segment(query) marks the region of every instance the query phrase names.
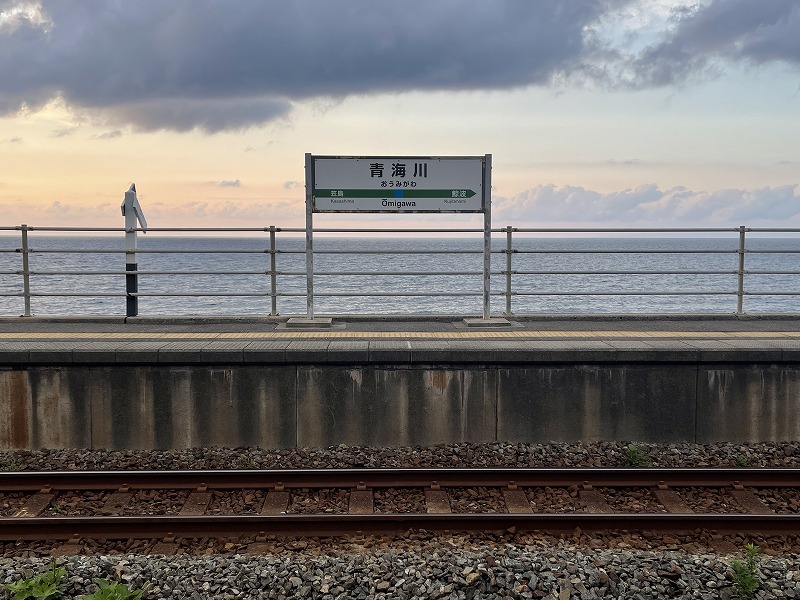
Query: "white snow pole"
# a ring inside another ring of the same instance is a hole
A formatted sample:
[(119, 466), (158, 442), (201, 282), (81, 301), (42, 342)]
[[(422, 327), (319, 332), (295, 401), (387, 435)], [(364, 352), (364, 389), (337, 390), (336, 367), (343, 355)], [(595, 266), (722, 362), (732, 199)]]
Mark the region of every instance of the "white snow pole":
[(121, 206), (122, 214), (125, 218), (126, 288), (126, 317), (138, 316), (138, 267), (136, 254), (137, 240), (137, 221), (143, 231), (147, 230), (147, 223), (137, 197), (135, 184), (131, 183), (129, 190), (125, 193), (124, 200)]

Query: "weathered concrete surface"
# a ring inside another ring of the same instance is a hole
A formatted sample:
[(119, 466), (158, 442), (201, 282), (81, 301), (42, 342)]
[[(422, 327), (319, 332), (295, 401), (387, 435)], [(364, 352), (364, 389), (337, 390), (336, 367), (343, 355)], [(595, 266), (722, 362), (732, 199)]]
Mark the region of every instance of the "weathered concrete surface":
[(698, 417), (697, 442), (704, 443), (725, 441), (744, 442), (791, 440), (800, 439), (800, 366), (796, 365), (738, 365), (702, 366), (698, 373)]
[[(309, 364), (290, 363), (182, 364), (108, 364), (92, 367), (77, 361), (59, 366), (31, 365), (0, 370), (0, 449), (62, 448), (67, 447), (119, 449), (186, 448), (207, 446), (318, 447), (339, 444), (394, 446), (465, 442), (515, 441), (526, 442), (625, 440), (652, 442), (778, 441), (800, 439), (800, 364), (793, 362), (765, 363), (682, 361), (670, 362), (627, 362), (618, 356), (616, 361), (566, 363), (562, 361), (476, 363), (368, 362)], [(363, 344), (338, 343), (338, 361), (365, 353)], [(386, 345), (373, 351), (405, 354), (403, 348)], [(284, 349), (264, 346), (253, 351), (270, 353)], [(431, 356), (450, 350), (431, 346)], [(230, 350), (220, 345), (214, 352)]]
[(334, 367), (303, 367), (298, 367), (298, 445), (320, 447), (338, 444), (398, 445), (431, 445), (439, 443), (473, 441), (491, 441), (495, 439), (495, 402), (493, 385), (487, 390), (487, 372), (472, 372), (459, 369), (398, 367), (394, 368), (377, 368), (369, 366)]
[(34, 373), (29, 372), (27, 383), (30, 390), (32, 422), (31, 448), (92, 448), (91, 423), (91, 400), (97, 393), (96, 386), (98, 382), (89, 369), (83, 368), (62, 369), (53, 367), (37, 368)]
[[(346, 440), (363, 439), (367, 445), (380, 434), (376, 428), (385, 430), (387, 424), (379, 416), (385, 409), (375, 406), (375, 395), (376, 389), (374, 371), (369, 370), (365, 373), (363, 368), (342, 366), (341, 368), (297, 367), (297, 441), (300, 446), (326, 446), (342, 443)], [(403, 423), (395, 423), (395, 427), (401, 427)]]
[(269, 367), (206, 368), (152, 367), (97, 367), (33, 368), (23, 371), (0, 371), (0, 449), (85, 447), (111, 449), (156, 449), (214, 446), (296, 447), (296, 410), (295, 373), (291, 370)]
[(498, 439), (510, 441), (573, 441), (632, 440), (652, 442), (681, 442), (694, 440), (696, 416), (696, 367), (683, 365), (585, 365), (545, 366), (531, 368), (499, 369), (498, 374)]

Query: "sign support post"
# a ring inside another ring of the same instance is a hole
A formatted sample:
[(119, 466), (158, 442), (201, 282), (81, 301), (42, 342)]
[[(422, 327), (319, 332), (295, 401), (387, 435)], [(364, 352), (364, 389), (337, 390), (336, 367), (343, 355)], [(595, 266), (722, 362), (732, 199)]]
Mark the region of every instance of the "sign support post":
[(491, 155), (487, 154), (484, 159), (483, 182), (483, 204), (484, 208), (483, 213), (484, 217), (483, 248), (483, 321), (490, 321), (491, 277), (490, 278), (491, 268)]
[(307, 319), (313, 322), (314, 318), (313, 295), (313, 264), (314, 260), (313, 253), (313, 192), (314, 188), (313, 165), (312, 155), (306, 152), (305, 157), (306, 199), (306, 269), (307, 291)]

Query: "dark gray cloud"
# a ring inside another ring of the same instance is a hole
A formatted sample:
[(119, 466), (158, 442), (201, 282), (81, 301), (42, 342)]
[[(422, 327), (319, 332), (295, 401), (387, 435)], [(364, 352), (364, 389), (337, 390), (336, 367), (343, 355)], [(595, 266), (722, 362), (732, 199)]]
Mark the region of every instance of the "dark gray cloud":
[(477, 3), (464, 0), (423, 0), (352, 2), (263, 0), (243, 0), (232, 3), (209, 0), (42, 0), (42, 13), (49, 19), (46, 25), (17, 20), (0, 31), (0, 113), (17, 110), (23, 103), (35, 109), (59, 94), (69, 105), (114, 123), (132, 123), (136, 128), (215, 131), (240, 128), (286, 115), (294, 100), (316, 97), (342, 97), (353, 94), (423, 90), (497, 89), (549, 83), (552, 77), (582, 60), (587, 50), (584, 30), (611, 6), (631, 0), (507, 0)]
[(720, 72), (720, 60), (745, 62), (758, 65), (780, 61), (800, 68), (800, 2), (796, 0), (712, 0), (709, 4), (675, 12), (676, 25), (667, 39), (647, 49), (632, 62), (634, 83), (640, 86), (665, 85), (679, 83), (708, 71)]
[[(0, 116), (27, 106), (34, 109), (57, 97), (93, 121), (116, 128), (126, 124), (142, 130), (215, 131), (240, 129), (286, 116), (295, 101), (311, 98), (340, 99), (353, 94), (396, 93), (417, 90), (494, 90), (610, 75), (624, 62), (611, 42), (599, 40), (596, 25), (635, 0), (498, 0), (486, 3), (466, 0), (343, 1), (317, 0), (240, 0), (234, 3), (208, 0), (38, 0), (38, 11), (19, 11), (19, 5), (35, 6), (36, 0), (0, 0), (0, 74)], [(800, 64), (800, 3), (796, 0), (712, 0), (710, 4), (680, 13), (668, 39), (645, 50), (628, 64), (636, 85), (668, 85), (711, 67), (716, 57), (760, 63), (779, 61)]]
[(171, 129), (177, 131), (187, 131), (198, 128), (208, 132), (215, 132), (232, 129), (240, 129), (256, 123), (266, 122), (285, 115), (292, 108), (288, 100), (265, 97), (258, 99), (215, 99), (208, 100), (189, 98), (180, 99), (168, 98), (121, 104), (115, 104), (102, 108), (100, 112), (106, 114), (108, 118), (134, 124), (143, 130)]

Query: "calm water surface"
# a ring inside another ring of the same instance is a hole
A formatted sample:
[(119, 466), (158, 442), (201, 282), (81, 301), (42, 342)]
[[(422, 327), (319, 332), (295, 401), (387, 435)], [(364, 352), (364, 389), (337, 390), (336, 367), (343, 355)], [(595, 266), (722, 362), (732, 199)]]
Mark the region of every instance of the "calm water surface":
[[(653, 238), (584, 239), (514, 238), (513, 267), (514, 313), (734, 313), (736, 306), (738, 239)], [(315, 312), (336, 314), (355, 313), (480, 314), (481, 306), (482, 239), (370, 239), (316, 238), (315, 243)], [(217, 275), (140, 275), (139, 292), (156, 294), (182, 292), (200, 294), (192, 297), (140, 297), (140, 315), (208, 315), (269, 314), (270, 297), (201, 296), (214, 293), (270, 293), (268, 241), (256, 238), (171, 238), (148, 235), (139, 237), (138, 265), (142, 271), (217, 271)], [(31, 290), (38, 295), (71, 292), (119, 294), (125, 290), (125, 275), (70, 274), (74, 272), (124, 271), (124, 241), (117, 237), (58, 237), (30, 234), (30, 270), (41, 273), (31, 277)], [(770, 295), (746, 295), (744, 302), (745, 313), (799, 313), (800, 297), (776, 292), (800, 292), (800, 239), (753, 238), (749, 238), (746, 271), (793, 271), (799, 274), (746, 274), (745, 292)], [(304, 238), (278, 239), (277, 292), (302, 295), (278, 297), (279, 314), (306, 313)], [(7, 294), (22, 294), (22, 276), (13, 273), (22, 269), (19, 237), (0, 235), (0, 315), (22, 315), (24, 299)], [(32, 297), (33, 314), (89, 314), (122, 315), (125, 311), (125, 297), (74, 297), (40, 296)], [(401, 294), (441, 292), (475, 293), (475, 296), (360, 296), (370, 292)], [(688, 271), (724, 272), (719, 274), (609, 274), (608, 271)], [(492, 292), (504, 292), (505, 276), (498, 273), (492, 276)], [(505, 270), (505, 254), (492, 254), (492, 271)], [(499, 314), (505, 310), (505, 297), (492, 298), (492, 311)], [(324, 275), (330, 271), (369, 272), (373, 275)], [(422, 249), (457, 253), (411, 254), (406, 252)], [(505, 238), (494, 238), (492, 250), (503, 250)], [(653, 295), (662, 292), (691, 292), (697, 295)], [(612, 295), (621, 292), (647, 292), (647, 295)], [(422, 271), (439, 271), (439, 275), (410, 274)], [(231, 274), (237, 270), (254, 274)], [(168, 253), (146, 252), (165, 249)], [(328, 297), (324, 293), (345, 294)]]

